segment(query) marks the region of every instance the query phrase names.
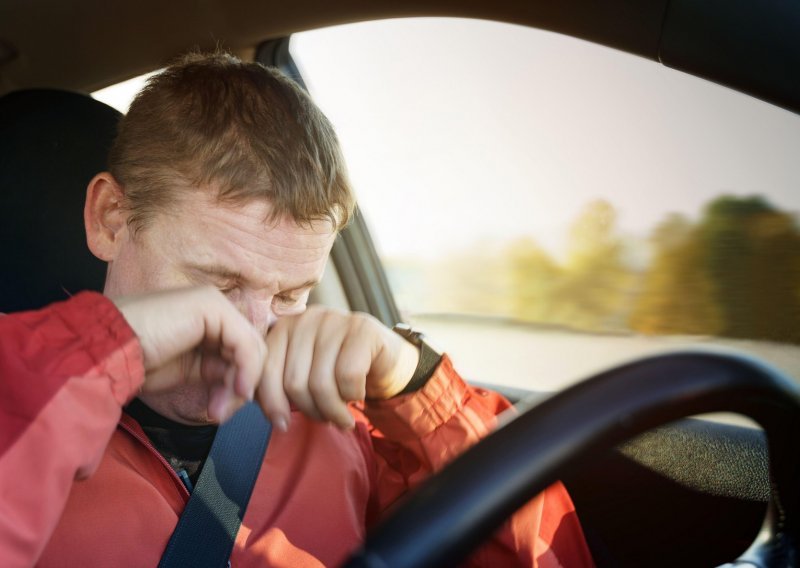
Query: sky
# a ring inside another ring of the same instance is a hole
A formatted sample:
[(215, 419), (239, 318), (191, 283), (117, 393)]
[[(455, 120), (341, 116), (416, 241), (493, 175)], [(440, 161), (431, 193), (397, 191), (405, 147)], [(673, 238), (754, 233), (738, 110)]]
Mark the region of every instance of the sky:
[[(563, 250), (566, 229), (588, 202), (602, 197), (617, 206), (621, 231), (642, 237), (668, 212), (681, 212), (695, 218), (706, 201), (722, 193), (739, 195), (764, 194), (780, 208), (800, 213), (800, 117), (747, 96), (632, 55), (552, 33), (506, 24), (468, 20), (428, 18), (356, 24), (295, 34), (290, 47), (317, 103), (331, 119), (341, 140), (355, 190), (380, 248), (387, 256), (432, 255), (432, 250), (455, 250), (477, 240), (530, 236), (556, 254)], [(95, 94), (123, 111), (140, 82)]]

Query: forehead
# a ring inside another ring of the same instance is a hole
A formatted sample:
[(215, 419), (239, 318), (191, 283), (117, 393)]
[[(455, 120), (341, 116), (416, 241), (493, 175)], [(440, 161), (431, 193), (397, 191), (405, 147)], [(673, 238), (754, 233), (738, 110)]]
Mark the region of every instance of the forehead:
[(319, 278), (336, 235), (332, 223), (325, 221), (299, 224), (286, 216), (270, 221), (271, 205), (265, 201), (254, 201), (243, 204), (220, 203), (210, 192), (198, 192), (196, 198), (179, 200), (168, 213), (159, 216), (153, 236), (164, 240), (162, 244), (170, 249), (174, 260), (178, 261), (219, 266), (241, 273), (244, 278), (256, 281), (262, 287), (279, 279), (296, 277)]

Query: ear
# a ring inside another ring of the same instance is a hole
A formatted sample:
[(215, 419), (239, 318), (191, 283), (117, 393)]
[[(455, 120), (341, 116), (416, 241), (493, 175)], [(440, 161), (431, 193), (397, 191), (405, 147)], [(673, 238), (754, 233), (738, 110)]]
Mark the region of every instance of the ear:
[(88, 183), (84, 212), (84, 220), (88, 247), (95, 256), (102, 260), (109, 262), (115, 258), (122, 242), (127, 236), (127, 223), (128, 213), (124, 207), (124, 196), (121, 186), (109, 172), (100, 172)]

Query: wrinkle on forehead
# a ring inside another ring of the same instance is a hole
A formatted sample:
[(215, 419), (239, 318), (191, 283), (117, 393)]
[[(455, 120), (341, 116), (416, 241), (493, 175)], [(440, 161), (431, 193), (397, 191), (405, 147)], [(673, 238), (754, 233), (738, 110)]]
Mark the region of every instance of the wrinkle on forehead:
[(182, 200), (164, 220), (166, 232), (174, 239), (172, 245), (183, 249), (180, 254), (194, 261), (212, 264), (222, 264), (240, 272), (242, 276), (255, 282), (274, 284), (279, 281), (288, 283), (298, 279), (302, 282), (320, 277), (335, 236), (333, 225), (328, 221), (319, 221), (300, 225), (289, 217), (267, 222), (270, 207), (268, 202), (253, 202), (242, 205), (219, 203), (205, 192), (197, 192), (204, 194), (192, 203)]

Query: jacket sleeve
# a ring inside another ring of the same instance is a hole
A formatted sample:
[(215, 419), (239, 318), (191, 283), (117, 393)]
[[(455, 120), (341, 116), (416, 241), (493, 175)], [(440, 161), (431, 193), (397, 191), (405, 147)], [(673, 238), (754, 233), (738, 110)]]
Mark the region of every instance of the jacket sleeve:
[[(405, 492), (419, 483), (430, 474), (443, 468), (447, 463), (494, 429), (500, 413), (513, 410), (512, 405), (498, 393), (468, 386), (456, 373), (449, 358), (445, 356), (434, 374), (425, 386), (417, 392), (385, 401), (371, 402), (364, 407), (371, 426), (372, 444), (376, 455), (375, 478), (375, 503), (371, 512), (376, 518)], [(481, 547), (467, 562), (467, 566), (523, 566), (580, 568), (594, 565), (573, 505), (562, 483), (555, 483), (508, 519), (495, 536)]]
[(111, 301), (97, 293), (83, 292), (64, 302), (53, 304), (40, 310), (0, 316), (0, 555), (4, 566), (30, 566), (35, 563), (56, 525), (65, 505), (72, 483), (91, 475), (98, 465), (119, 419), (122, 407), (144, 381), (144, 371), (141, 349), (135, 335)]

